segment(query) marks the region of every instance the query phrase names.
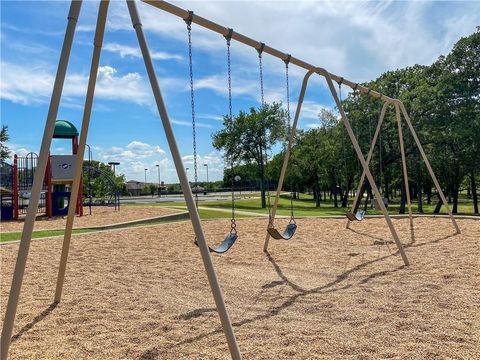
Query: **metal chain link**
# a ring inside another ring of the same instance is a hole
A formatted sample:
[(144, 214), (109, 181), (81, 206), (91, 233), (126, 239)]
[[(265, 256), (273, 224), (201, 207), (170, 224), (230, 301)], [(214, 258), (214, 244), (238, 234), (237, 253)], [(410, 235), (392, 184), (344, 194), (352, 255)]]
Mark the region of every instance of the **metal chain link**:
[(228, 88), (229, 108), (229, 116), (231, 120), (233, 119), (232, 110), (232, 95), (231, 74), (231, 59), (230, 44), (231, 42), (229, 38), (227, 40), (227, 68), (228, 84)]
[(195, 195), (195, 201), (197, 209), (198, 207), (198, 180), (197, 157), (196, 130), (195, 112), (194, 91), (193, 69), (192, 52), (191, 22), (191, 14), (190, 17), (184, 21), (187, 23), (188, 40), (189, 62), (190, 87), (191, 103), (192, 125), (193, 150), (194, 164), (194, 173)]
[(287, 104), (287, 114), (288, 122), (288, 126), (287, 130), (290, 135), (291, 127), (291, 122), (290, 103), (290, 97), (289, 92), (290, 94), (289, 87), (289, 65), (290, 55), (288, 55), (287, 59), (283, 61), (285, 61), (286, 84), (286, 92), (287, 98), (286, 96)]
[[(292, 129), (291, 128), (291, 119), (290, 106), (289, 75), (289, 68), (290, 54), (289, 56), (288, 54), (287, 59), (284, 60), (285, 64), (286, 86), (287, 113), (288, 125), (287, 129), (288, 135), (288, 139), (290, 138)], [(290, 205), (290, 210), (291, 214), (290, 223), (295, 223), (294, 212), (293, 200), (294, 194), (294, 189), (293, 184), (291, 184)]]
[[(260, 84), (261, 100), (262, 110), (265, 105), (264, 94), (263, 69), (262, 56), (262, 55), (265, 44), (261, 43), (261, 45), (259, 49), (257, 49), (259, 61), (259, 70)], [(267, 178), (267, 205), (269, 212), (269, 227), (273, 227), (272, 217), (271, 214), (270, 191), (270, 184)], [(265, 147), (264, 151), (265, 161), (265, 171), (268, 164), (268, 156), (266, 143), (267, 139), (265, 137)]]
[[(229, 110), (229, 117), (231, 121), (233, 121), (232, 102), (232, 96), (231, 73), (231, 53), (230, 49), (231, 41), (231, 37), (233, 30), (229, 28), (229, 33), (225, 36), (227, 43), (227, 66), (228, 88)], [(230, 166), (231, 170), (231, 201), (232, 205), (231, 207), (232, 211), (231, 216), (231, 227), (230, 234), (237, 234), (235, 215), (235, 205), (234, 182), (234, 171), (233, 173), (234, 166), (233, 159), (232, 157)]]
[(261, 99), (262, 108), (265, 104), (264, 97), (264, 92), (263, 73), (262, 54), (263, 49), (262, 47), (262, 49), (257, 51), (259, 51), (259, 63), (260, 81)]

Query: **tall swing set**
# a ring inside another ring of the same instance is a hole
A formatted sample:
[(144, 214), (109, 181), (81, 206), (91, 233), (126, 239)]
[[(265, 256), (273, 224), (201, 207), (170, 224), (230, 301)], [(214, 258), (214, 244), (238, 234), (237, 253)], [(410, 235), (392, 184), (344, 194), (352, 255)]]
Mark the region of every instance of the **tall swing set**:
[[(301, 60), (181, 8), (161, 0), (142, 0), (147, 4), (172, 14), (184, 20), (188, 25), (192, 105), (192, 117), (194, 140), (195, 164), (196, 162), (196, 145), (193, 76), (191, 57), (191, 25), (196, 24), (224, 36), (227, 41), (227, 56), (229, 95), (229, 116), (232, 116), (231, 107), (232, 102), (230, 69), (230, 41), (235, 40), (257, 50), (259, 58), (261, 87), (263, 104), (262, 54), (266, 53), (281, 60), (286, 64), (287, 88), (288, 94), (288, 65), (292, 64), (307, 70), (303, 80), (294, 118), (289, 130), (288, 142), (273, 204), (271, 208), (263, 250), (267, 251), (270, 238), (287, 240), (293, 237), (296, 227), (293, 211), (289, 224), (281, 234), (275, 226), (275, 218), (301, 110), (309, 79), (315, 74), (325, 78), (346, 130), (363, 170), (353, 208), (355, 209), (360, 200), (361, 188), (367, 180), (375, 197), (381, 200), (381, 195), (369, 168), (370, 161), (387, 108), (393, 106), (396, 113), (405, 189), (410, 221), (413, 224), (402, 130), (402, 115), (411, 133), (441, 199), (447, 210), (456, 232), (460, 231), (414, 129), (410, 118), (402, 102), (377, 92)], [(160, 88), (135, 1), (126, 0), (129, 13), (139, 44), (154, 97), (186, 202), (195, 235), (195, 241), (199, 248), (213, 296), (232, 359), (241, 359), (241, 355), (212, 261), (210, 251), (222, 253), (228, 250), (238, 238), (235, 219), (235, 200), (232, 187), (232, 223), (230, 232), (217, 248), (210, 248), (207, 243), (197, 209), (198, 198), (194, 198), (183, 164)], [(81, 0), (73, 0), (70, 6), (67, 25), (44, 131), (37, 168), (33, 182), (31, 196), (23, 229), (6, 310), (1, 337), (1, 360), (7, 359), (15, 318), (39, 200), (55, 123), (57, 116), (76, 26), (82, 2)], [(334, 85), (333, 81), (384, 102), (369, 152), (365, 159), (344, 110)], [(92, 108), (97, 75), (107, 16), (109, 0), (101, 0), (99, 8), (94, 39), (94, 46), (88, 83), (73, 183), (71, 203), (76, 203), (80, 184), (82, 159), (84, 155)], [(63, 287), (75, 212), (75, 207), (71, 206), (68, 211), (54, 300), (55, 304), (61, 301)], [(386, 221), (399, 252), (405, 265), (410, 265), (395, 228), (383, 202), (379, 200), (378, 205)]]

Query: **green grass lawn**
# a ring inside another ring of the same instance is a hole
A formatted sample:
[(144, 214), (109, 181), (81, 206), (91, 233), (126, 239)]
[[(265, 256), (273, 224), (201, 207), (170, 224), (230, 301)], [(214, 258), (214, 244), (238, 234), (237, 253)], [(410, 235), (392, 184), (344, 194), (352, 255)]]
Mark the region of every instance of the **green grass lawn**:
[[(64, 234), (64, 230), (40, 230), (32, 232), (32, 238), (42, 238), (46, 237), (59, 236)], [(0, 243), (3, 243), (22, 239), (21, 238), (22, 232), (10, 232), (6, 233), (2, 233), (0, 237)], [(72, 234), (77, 234), (84, 233), (93, 232), (96, 230), (84, 229), (74, 229)]]
[[(215, 209), (209, 210), (211, 209), (199, 209), (199, 214), (201, 219), (203, 220), (212, 219), (216, 219), (231, 218), (231, 213), (229, 213), (221, 211), (216, 211)], [(253, 216), (246, 215), (236, 214), (235, 218), (250, 218)]]
[[(230, 218), (231, 214), (229, 213), (212, 209), (200, 209), (199, 213), (201, 220)], [(32, 239), (59, 236), (64, 235), (64, 230), (39, 230), (32, 233)], [(5, 233), (2, 233), (0, 237), (0, 243), (4, 243), (12, 241), (20, 240), (22, 232), (9, 232)], [(74, 229), (72, 234), (77, 234), (95, 232), (100, 230), (90, 229)], [(140, 224), (126, 225), (125, 228), (132, 227), (144, 226), (148, 226), (163, 223), (166, 221), (160, 221), (154, 223), (144, 224)], [(241, 218), (247, 218), (251, 216), (240, 215), (235, 216)], [(184, 220), (175, 220), (178, 221), (186, 221)]]
[[(321, 216), (344, 215), (347, 209), (341, 207), (335, 208), (333, 200), (322, 201), (319, 208), (315, 207), (315, 203), (311, 195), (301, 194), (301, 200), (294, 200), (294, 211), (296, 216)], [(262, 209), (260, 205), (260, 198), (254, 199), (244, 199), (236, 200), (235, 204), (237, 209), (242, 211), (255, 212), (262, 214), (268, 214), (268, 209)], [(205, 207), (227, 209), (231, 208), (231, 200), (223, 200), (221, 201), (203, 201), (199, 202), (200, 207)], [(467, 215), (473, 215), (473, 204), (465, 198), (460, 198), (458, 208), (458, 214)], [(289, 216), (290, 212), (290, 200), (287, 194), (281, 196), (278, 208), (277, 214)], [(156, 203), (151, 205), (172, 207), (185, 206), (185, 202), (165, 202), (161, 203)], [(388, 209), (390, 214), (398, 214), (400, 205), (397, 199), (390, 204)], [(424, 214), (433, 214), (435, 204), (428, 205), (424, 203), (423, 208)], [(418, 208), (417, 201), (412, 201), (412, 211), (417, 214)], [(368, 214), (380, 214), (380, 212), (372, 209), (368, 209)], [(446, 210), (443, 205), (439, 214), (447, 214)], [(270, 202), (273, 207), (274, 194), (271, 192)], [(127, 205), (148, 205), (140, 203), (135, 203)], [(349, 205), (350, 207), (354, 199), (349, 199)]]

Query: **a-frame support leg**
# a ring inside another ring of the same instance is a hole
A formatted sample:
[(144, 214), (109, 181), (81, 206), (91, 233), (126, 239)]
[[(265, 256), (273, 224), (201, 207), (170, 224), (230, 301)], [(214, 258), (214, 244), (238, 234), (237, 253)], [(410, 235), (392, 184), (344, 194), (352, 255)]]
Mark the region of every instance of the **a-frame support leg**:
[(407, 112), (403, 103), (399, 101), (399, 105), (403, 114), (405, 121), (406, 121), (410, 131), (419, 150), (424, 162), (431, 177), (434, 183), (440, 197), (443, 203), (446, 208), (453, 225), (455, 229), (457, 234), (461, 233), (460, 229), (452, 213), (447, 201), (441, 188), (431, 166), (422, 146), (414, 129), (409, 116)]
[(84, 155), (90, 120), (100, 57), (104, 34), (109, 0), (102, 0), (99, 6), (99, 10), (98, 15), (94, 40), (94, 46), (88, 85), (81, 128), (78, 151), (77, 152), (71, 196), (68, 209), (67, 219), (58, 274), (54, 301), (60, 303), (65, 275), (71, 238), (73, 225), (75, 216), (75, 205), (77, 202), (82, 176)]
[(171, 125), (167, 111), (158, 82), (153, 64), (135, 2), (132, 0), (127, 0), (128, 8), (133, 26), (135, 30), (141, 50), (158, 111), (165, 131), (166, 136), (182, 189), (200, 251), (211, 289), (219, 315), (226, 338), (232, 359), (236, 360), (241, 358), (240, 352), (229, 316), (218, 281), (206, 241), (187, 176)]
[[(369, 166), (376, 144), (377, 140), (381, 130), (381, 126), (383, 122), (385, 115), (387, 109), (389, 105), (389, 101), (385, 101), (382, 107), (381, 112), (374, 135), (367, 157), (366, 162), (367, 166)], [(360, 194), (362, 186), (365, 180), (365, 172), (362, 173), (359, 183), (352, 206), (354, 210), (357, 204), (360, 199)], [(350, 223), (350, 219), (347, 218), (346, 228), (349, 228)], [(378, 200), (381, 201), (381, 199)]]
[(22, 284), (27, 259), (41, 191), (48, 160), (50, 147), (53, 134), (68, 64), (76, 26), (81, 6), (81, 1), (71, 1), (68, 17), (68, 23), (64, 39), (50, 103), (37, 166), (34, 176), (30, 198), (15, 267), (3, 325), (0, 346), (1, 360), (6, 360), (8, 356), (8, 352), (12, 334), (17, 307)]
[[(332, 95), (339, 110), (343, 121), (356, 152), (357, 156), (360, 161), (367, 178), (377, 199), (381, 199), (381, 195), (362, 153), (356, 138), (339, 99), (331, 78), (330, 74), (326, 71), (322, 69), (323, 75), (326, 79)], [(397, 247), (405, 265), (408, 266), (409, 262), (401, 242), (395, 229), (392, 221), (383, 202), (384, 201), (379, 201), (379, 205), (382, 212), (393, 237)]]
[(402, 128), (401, 117), (400, 111), (398, 103), (395, 103), (396, 119), (398, 131), (399, 141), (401, 154), (404, 189), (406, 195), (406, 199), (407, 203), (410, 222), (410, 226), (413, 227), (413, 221), (411, 204), (410, 189), (409, 185), (407, 168), (406, 161), (405, 150), (403, 136)]

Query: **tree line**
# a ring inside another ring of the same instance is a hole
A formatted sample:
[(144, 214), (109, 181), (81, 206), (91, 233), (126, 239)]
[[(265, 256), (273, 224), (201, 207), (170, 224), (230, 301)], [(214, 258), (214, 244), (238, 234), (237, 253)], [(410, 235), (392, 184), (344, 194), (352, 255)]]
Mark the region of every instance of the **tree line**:
[[(460, 39), (448, 55), (440, 57), (430, 66), (416, 65), (384, 73), (374, 80), (361, 84), (371, 89), (403, 101), (442, 189), (451, 202), (454, 214), (458, 211), (459, 194), (465, 190), (473, 201), (474, 213), (479, 214), (477, 186), (480, 174), (480, 31)], [(348, 207), (348, 195), (358, 186), (362, 169), (338, 112), (324, 109), (318, 115), (318, 127), (299, 131), (293, 144), (291, 160), (286, 174), (285, 189), (293, 189), (295, 193), (312, 192), (318, 207), (326, 196), (332, 196), (335, 206)], [(279, 103), (273, 103), (247, 112), (241, 111), (234, 118), (224, 117), (224, 127), (213, 135), (213, 147), (224, 151), (226, 163), (231, 165), (224, 175), (224, 185), (231, 184), (232, 176), (239, 175), (245, 180), (260, 182), (262, 190), (262, 206), (266, 206), (265, 197), (266, 184), (278, 179), (284, 156), (284, 148), (273, 156), (271, 151), (286, 141), (288, 130), (287, 114)], [(370, 165), (372, 174), (384, 197), (391, 199), (400, 196), (400, 213), (405, 210), (405, 198), (398, 131), (394, 108), (388, 107)], [(368, 152), (380, 114), (382, 103), (370, 96), (353, 91), (341, 100), (343, 107), (365, 157)], [(434, 186), (408, 127), (402, 122), (410, 190), (411, 197), (418, 203), (418, 211), (422, 212), (424, 203), (437, 203), (435, 212), (440, 211), (441, 203), (438, 199)]]

